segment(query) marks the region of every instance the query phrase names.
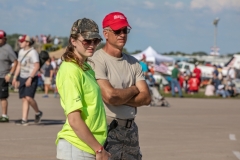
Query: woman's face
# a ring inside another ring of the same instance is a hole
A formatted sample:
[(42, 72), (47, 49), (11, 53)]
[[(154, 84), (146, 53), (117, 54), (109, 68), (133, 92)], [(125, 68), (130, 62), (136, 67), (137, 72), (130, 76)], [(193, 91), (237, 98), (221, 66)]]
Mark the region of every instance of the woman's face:
[(75, 52), (76, 54), (81, 56), (84, 60), (88, 57), (94, 56), (93, 55), (95, 50), (97, 46), (100, 42), (100, 40), (99, 39), (85, 40), (84, 39), (82, 36), (79, 36), (77, 40), (73, 39), (72, 38), (72, 43), (75, 47)]

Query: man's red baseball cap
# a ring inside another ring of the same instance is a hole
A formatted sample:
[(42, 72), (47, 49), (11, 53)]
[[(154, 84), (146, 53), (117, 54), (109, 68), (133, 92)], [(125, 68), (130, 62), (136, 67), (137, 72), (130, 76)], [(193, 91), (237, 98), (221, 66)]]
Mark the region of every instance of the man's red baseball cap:
[(111, 12), (113, 13), (109, 13), (108, 16), (107, 14), (103, 20), (102, 25), (103, 28), (108, 27), (109, 27), (113, 30), (117, 30), (122, 28), (124, 27), (128, 27), (132, 28), (131, 27), (128, 22), (127, 19), (123, 13), (119, 12)]
[(6, 32), (2, 30), (0, 30), (0, 37), (1, 39), (6, 37)]

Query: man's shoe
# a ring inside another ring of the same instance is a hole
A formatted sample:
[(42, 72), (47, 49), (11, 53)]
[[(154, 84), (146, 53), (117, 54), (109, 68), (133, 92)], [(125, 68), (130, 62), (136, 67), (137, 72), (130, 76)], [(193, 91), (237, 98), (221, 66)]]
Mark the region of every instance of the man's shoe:
[(16, 121), (15, 122), (16, 125), (28, 126), (28, 124), (29, 126), (28, 121), (25, 121), (21, 119)]
[(2, 123), (9, 122), (9, 118), (7, 117), (0, 117), (0, 122)]
[(164, 107), (166, 105), (163, 103), (162, 102), (161, 107)]
[(37, 113), (35, 116), (35, 123), (40, 123), (41, 119), (41, 118), (43, 114), (40, 110), (38, 115)]
[(48, 98), (48, 95), (43, 95), (42, 97), (44, 98)]

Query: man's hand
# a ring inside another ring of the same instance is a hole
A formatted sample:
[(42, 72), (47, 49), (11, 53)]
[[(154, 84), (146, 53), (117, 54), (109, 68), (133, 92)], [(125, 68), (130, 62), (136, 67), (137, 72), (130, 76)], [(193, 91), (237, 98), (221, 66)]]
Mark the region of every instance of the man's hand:
[(30, 76), (25, 83), (26, 87), (27, 87), (31, 86), (32, 80), (32, 78)]
[(108, 80), (99, 79), (97, 81), (100, 87), (103, 99), (105, 103), (117, 106), (119, 105), (126, 104), (130, 99), (140, 93), (137, 87), (136, 86), (132, 86), (127, 88), (122, 89), (114, 88), (110, 83)]
[(127, 105), (134, 107), (139, 107), (145, 105), (149, 105), (151, 101), (151, 97), (148, 86), (145, 80), (141, 80), (143, 81), (139, 81), (136, 83), (136, 87), (139, 91), (139, 93), (135, 96), (130, 99), (126, 104)]
[(11, 75), (9, 74), (8, 73), (5, 77), (5, 81), (8, 82), (10, 81)]

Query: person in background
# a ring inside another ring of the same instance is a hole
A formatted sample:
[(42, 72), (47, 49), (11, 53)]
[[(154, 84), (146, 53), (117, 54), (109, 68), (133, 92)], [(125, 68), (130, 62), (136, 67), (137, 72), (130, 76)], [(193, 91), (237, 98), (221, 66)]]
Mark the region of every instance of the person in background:
[(55, 72), (55, 70), (57, 66), (57, 62), (56, 64), (55, 57), (53, 55), (51, 58), (51, 64)]
[(140, 160), (142, 156), (140, 151), (138, 129), (137, 125), (135, 122), (137, 112), (137, 108), (144, 105), (149, 105), (151, 101), (151, 96), (142, 71), (139, 61), (130, 55), (123, 53), (123, 49), (128, 37), (131, 28), (127, 20), (127, 18), (122, 12), (112, 12), (105, 16), (102, 23), (103, 29), (103, 34), (106, 40), (106, 45), (101, 49), (95, 52), (92, 58), (94, 64), (91, 64), (95, 72), (95, 77), (101, 89), (102, 96), (105, 103), (105, 108), (107, 116), (107, 122), (109, 127), (107, 140), (105, 144), (105, 149), (111, 153), (110, 160), (118, 160), (122, 159), (131, 160)]
[(213, 65), (214, 69), (213, 72), (213, 76), (214, 74), (218, 77), (219, 72), (217, 66), (218, 65)]
[(226, 89), (233, 98), (236, 94), (237, 96), (237, 92), (236, 87), (234, 82), (236, 78), (236, 70), (233, 66), (231, 67), (230, 67), (227, 73), (227, 76)]
[(0, 118), (0, 122), (9, 122), (9, 118), (7, 114), (8, 108), (8, 102), (7, 98), (9, 97), (9, 91), (8, 87), (11, 77), (12, 77), (17, 65), (17, 58), (15, 53), (12, 48), (7, 42), (6, 32), (2, 30), (0, 30), (0, 98), (2, 110), (2, 114)]
[(140, 61), (139, 62), (139, 63), (141, 66), (143, 73), (145, 77), (145, 79), (148, 79), (148, 66), (146, 60), (146, 55), (144, 54), (140, 55), (142, 56)]
[(20, 73), (19, 82), (20, 82), (19, 89), (19, 98), (22, 99), (22, 119), (15, 121), (15, 124), (20, 125), (27, 126), (28, 124), (29, 105), (34, 109), (35, 113), (35, 123), (40, 123), (43, 113), (39, 109), (38, 105), (34, 98), (38, 83), (38, 79), (37, 74), (40, 67), (39, 60), (39, 55), (36, 50), (32, 47), (34, 43), (33, 39), (32, 39), (27, 35), (22, 35), (19, 39), (21, 50), (19, 51), (18, 62), (17, 68), (13, 78), (13, 86), (16, 82), (16, 79)]
[(230, 95), (228, 91), (226, 89), (225, 91), (225, 86), (222, 84), (221, 83), (218, 87), (218, 89), (216, 91), (216, 95), (218, 96), (222, 96), (224, 98), (230, 97)]
[(214, 72), (213, 75), (212, 81), (215, 88), (215, 92), (216, 91), (218, 90), (218, 86), (222, 83), (221, 82), (218, 78), (218, 77)]
[(223, 77), (222, 68), (219, 64), (217, 67), (218, 71), (218, 78), (221, 82), (222, 84), (223, 80), (224, 76)]
[(48, 94), (50, 88), (51, 90), (51, 86), (54, 72), (53, 68), (51, 64), (51, 59), (49, 58), (45, 63), (41, 69), (44, 74), (44, 89), (45, 95), (43, 95), (43, 98), (47, 98), (49, 97)]
[(180, 75), (180, 72), (178, 68), (178, 64), (176, 62), (173, 71), (172, 69), (171, 80), (171, 92), (173, 97), (175, 97), (175, 87), (176, 87), (178, 91), (179, 97), (183, 98), (182, 91), (182, 90), (179, 83), (178, 79)]
[(184, 86), (183, 84), (185, 92), (186, 93), (188, 93), (188, 82), (191, 76), (191, 72), (188, 65), (187, 67), (186, 65), (186, 69), (183, 75), (184, 77)]
[(212, 80), (211, 79), (206, 87), (205, 92), (205, 96), (214, 96), (215, 95), (214, 92), (215, 94), (215, 89), (214, 84)]
[(201, 79), (202, 73), (200, 69), (198, 67), (199, 63), (197, 61), (195, 64), (195, 69), (194, 67), (193, 73), (195, 73), (197, 79), (199, 79), (199, 84), (198, 84), (200, 87), (201, 83)]
[(195, 73), (193, 73), (191, 78), (190, 78), (188, 82), (189, 88), (188, 92), (192, 93), (190, 94), (198, 93), (199, 87), (199, 83), (200, 83), (198, 78), (197, 78)]
[(66, 121), (61, 131), (58, 133), (56, 142), (57, 146), (57, 158), (63, 160), (104, 160), (108, 160), (110, 155), (107, 151), (104, 150), (103, 145), (107, 136), (107, 127), (106, 116), (102, 99), (100, 87), (98, 85), (95, 79), (95, 74), (88, 62), (90, 57), (94, 54), (95, 49), (102, 39), (99, 33), (98, 25), (91, 19), (83, 18), (74, 22), (71, 28), (69, 40), (69, 43), (65, 52), (62, 57), (63, 61), (59, 68), (56, 80), (57, 87), (61, 98), (60, 99), (63, 110), (66, 117)]

